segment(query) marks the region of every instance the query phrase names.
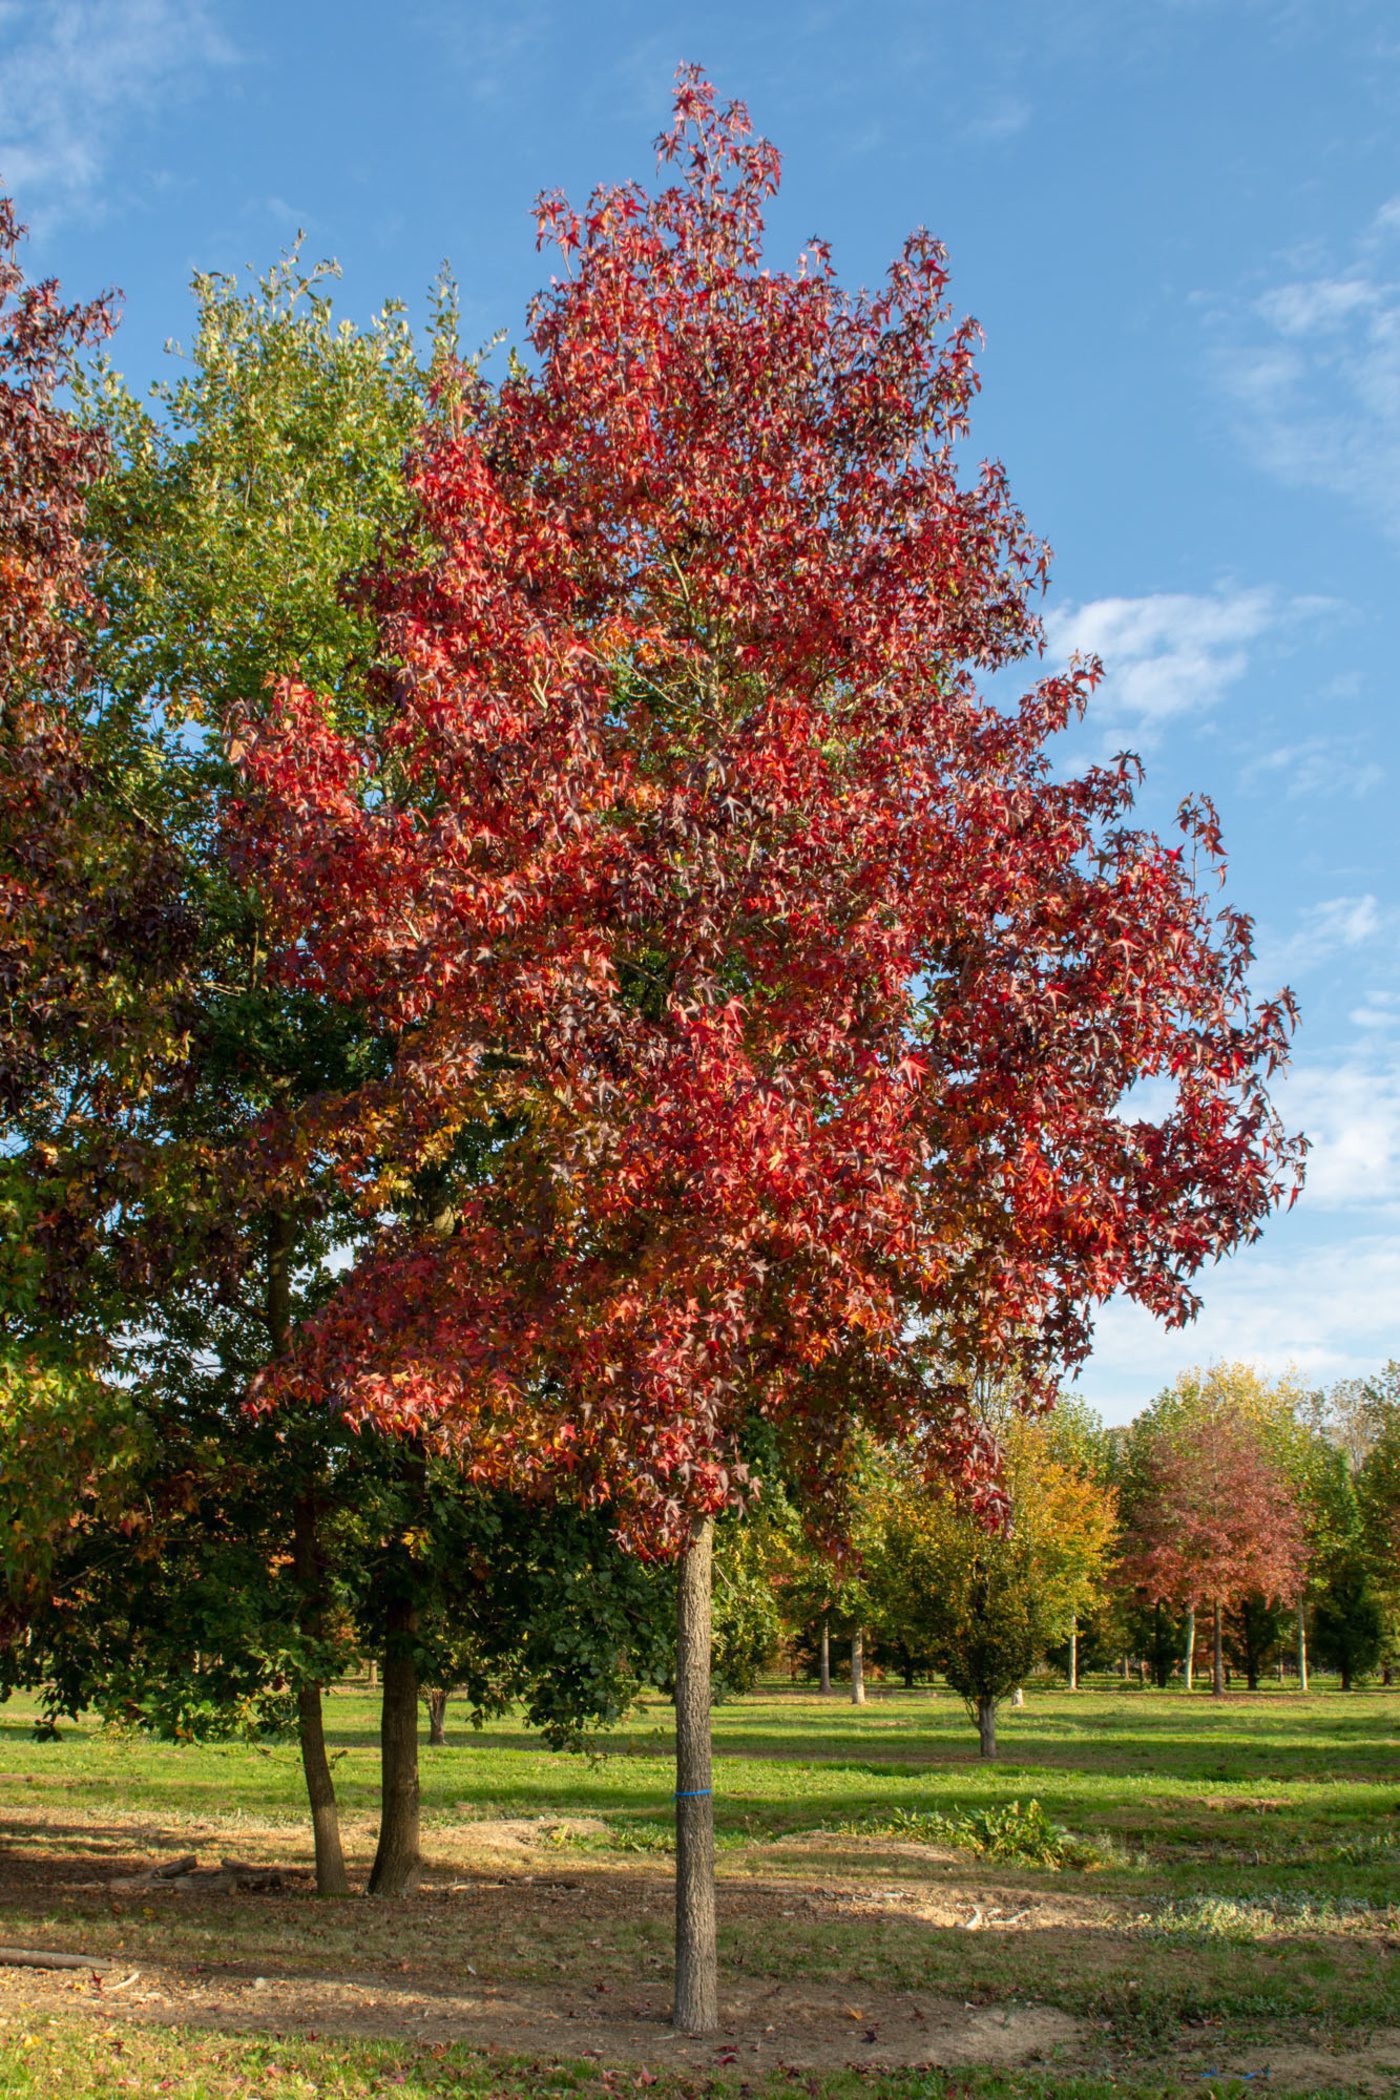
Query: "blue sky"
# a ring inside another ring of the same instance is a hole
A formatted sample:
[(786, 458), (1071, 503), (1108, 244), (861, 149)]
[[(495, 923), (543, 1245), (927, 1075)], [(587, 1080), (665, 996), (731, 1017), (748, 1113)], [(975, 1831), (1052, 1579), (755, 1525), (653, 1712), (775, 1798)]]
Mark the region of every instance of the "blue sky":
[(116, 283), (126, 296), (117, 362), (138, 382), (155, 374), (165, 339), (188, 331), (190, 272), (267, 265), (297, 232), (345, 266), (341, 309), (361, 319), (390, 294), (420, 300), (444, 257), (462, 280), (468, 339), (515, 332), (542, 271), (528, 208), (537, 191), (650, 174), (676, 63), (698, 59), (785, 153), (769, 250), (781, 262), (813, 231), (831, 239), (844, 278), (875, 280), (911, 225), (928, 224), (951, 249), (954, 297), (987, 331), (975, 447), (1003, 458), (1030, 521), (1057, 549), (1048, 628), (1055, 648), (1097, 647), (1110, 673), (1083, 749), (1138, 748), (1149, 766), (1145, 808), (1160, 823), (1193, 787), (1217, 798), (1232, 853), (1231, 898), (1258, 919), (1261, 988), (1291, 980), (1305, 1010), (1283, 1112), (1314, 1139), (1308, 1194), (1261, 1242), (1205, 1276), (1206, 1309), (1196, 1328), (1165, 1335), (1129, 1308), (1109, 1308), (1082, 1389), (1112, 1419), (1123, 1419), (1184, 1364), (1237, 1354), (1325, 1382), (1400, 1355), (1400, 872), (1396, 862), (1395, 618), (1400, 524), (1400, 14), (1390, 0), (852, 0), (564, 5), (564, 0), (404, 0), (396, 10), (344, 0), (0, 0), (0, 177), (33, 227), (31, 263), (82, 294)]

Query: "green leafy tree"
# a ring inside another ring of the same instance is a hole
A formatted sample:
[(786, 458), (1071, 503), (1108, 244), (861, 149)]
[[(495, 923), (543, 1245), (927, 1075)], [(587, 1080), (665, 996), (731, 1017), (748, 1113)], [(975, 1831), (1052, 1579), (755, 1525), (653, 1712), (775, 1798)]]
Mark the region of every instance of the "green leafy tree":
[(1339, 1672), (1343, 1691), (1351, 1691), (1357, 1678), (1374, 1670), (1382, 1653), (1384, 1623), (1381, 1602), (1370, 1570), (1361, 1556), (1338, 1564), (1315, 1606), (1313, 1618), (1314, 1647), (1320, 1661)]
[[(46, 1036), (36, 1041), (6, 1134), (3, 1200), (17, 1226), (15, 1190), (37, 1190), (44, 1232), (20, 1230), (5, 1294), (6, 1325), (33, 1352), (58, 1335), (107, 1359), (126, 1394), (145, 1473), (117, 1527), (91, 1509), (66, 1547), (67, 1597), (90, 1599), (86, 1613), (53, 1614), (10, 1671), (39, 1673), (58, 1706), (111, 1699), (177, 1731), (218, 1709), (270, 1719), (295, 1705), (317, 1840), (318, 1886), (345, 1887), (321, 1714), (321, 1692), (353, 1636), (328, 1556), (340, 1506), (353, 1497), (360, 1453), (321, 1410), (270, 1426), (242, 1413), (249, 1378), (281, 1352), (363, 1227), (340, 1200), (317, 1139), (313, 1104), (326, 1087), (371, 1078), (386, 1052), (356, 1014), (284, 988), (269, 974), (259, 898), (218, 849), (238, 735), (276, 678), (311, 665), (345, 719), (360, 718), (377, 661), (374, 627), (359, 609), (352, 579), (414, 530), (401, 458), (428, 411), (434, 357), (452, 342), (450, 299), (440, 300), (435, 345), (422, 356), (396, 308), (362, 331), (332, 317), (326, 267), (305, 271), (294, 255), (250, 289), (220, 277), (196, 278), (197, 333), (181, 372), (139, 403), (107, 365), (73, 379), (82, 417), (105, 432), (105, 474), (86, 500), (94, 589), (78, 608), (88, 680), (67, 718), (93, 839), (85, 874), (46, 892), (50, 945), (96, 939), (141, 967), (111, 970), (85, 1006), (45, 993)], [(129, 892), (122, 941), (110, 932), (113, 870)], [(281, 1147), (258, 1137), (274, 1110), (296, 1129)], [(218, 1598), (220, 1626), (182, 1604)], [(22, 982), (33, 995), (40, 981), (30, 958)]]
[(1116, 1510), (1113, 1491), (1090, 1467), (1089, 1421), (1017, 1418), (998, 1394), (991, 1400), (1004, 1446), (1004, 1481), (1009, 1500), (1009, 1524), (997, 1531), (925, 1478), (912, 1452), (889, 1453), (868, 1498), (862, 1545), (873, 1599), (891, 1599), (900, 1636), (925, 1647), (977, 1721), (982, 1756), (995, 1757), (997, 1709), (1022, 1683), (1052, 1644), (1067, 1637), (1104, 1591), (1113, 1554)]

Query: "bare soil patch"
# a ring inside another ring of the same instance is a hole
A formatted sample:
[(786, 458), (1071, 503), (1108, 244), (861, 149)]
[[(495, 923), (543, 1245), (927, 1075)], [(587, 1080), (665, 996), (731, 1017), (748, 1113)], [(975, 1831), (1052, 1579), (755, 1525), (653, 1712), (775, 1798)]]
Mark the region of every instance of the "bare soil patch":
[[(36, 1802), (0, 1818), (0, 1942), (86, 1953), (115, 1965), (65, 1973), (0, 1967), (0, 2009), (221, 2031), (382, 2038), (651, 2067), (732, 2069), (736, 2075), (846, 2067), (1110, 2071), (1123, 2052), (1106, 2022), (1036, 2001), (1034, 1980), (1066, 1974), (1087, 1941), (1140, 1974), (1142, 1948), (1124, 1931), (1125, 1906), (1091, 1884), (1005, 1872), (907, 1843), (881, 1844), (876, 1852), (843, 1837), (791, 1839), (721, 1855), (721, 1926), (744, 1956), (726, 1962), (721, 2032), (700, 2042), (669, 2027), (670, 1862), (577, 1847), (606, 1831), (599, 1818), (530, 1817), (431, 1825), (428, 1872), (416, 1897), (390, 1904), (315, 1900), (300, 1830), (241, 1818), (233, 1825), (78, 1813), (48, 1822)], [(1307, 2042), (1301, 2030), (1250, 2056), (1186, 2031), (1162, 2048), (1163, 2083), (1213, 2070), (1267, 2074), (1270, 2091), (1391, 2091), (1400, 2064), (1400, 2029), (1350, 2040), (1344, 2056)], [(952, 1932), (1005, 1947), (1005, 1977), (1000, 1986), (951, 1996), (961, 1981), (961, 1962), (929, 1963), (930, 1990), (842, 1978), (848, 1957), (802, 1973), (819, 1946), (849, 1948), (851, 1977), (882, 1966), (872, 1949), (881, 1931), (929, 1933), (930, 1951)], [(352, 1871), (366, 1868), (374, 1839), (370, 1819), (347, 1825)], [(198, 1872), (151, 1873), (194, 1853)], [(235, 1852), (240, 1874), (214, 1871)]]

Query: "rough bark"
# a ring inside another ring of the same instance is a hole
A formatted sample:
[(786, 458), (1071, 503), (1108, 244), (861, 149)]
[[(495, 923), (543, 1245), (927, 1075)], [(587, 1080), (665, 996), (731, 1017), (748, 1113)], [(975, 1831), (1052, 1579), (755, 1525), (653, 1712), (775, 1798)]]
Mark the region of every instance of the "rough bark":
[(997, 1754), (996, 1726), (997, 1712), (997, 1703), (994, 1698), (984, 1695), (979, 1697), (977, 1704), (977, 1715), (979, 1735), (979, 1752), (983, 1759), (995, 1759)]
[(1184, 1688), (1189, 1693), (1193, 1686), (1194, 1660), (1196, 1640), (1196, 1616), (1194, 1604), (1187, 1609), (1183, 1663)]
[(1225, 1676), (1223, 1650), (1223, 1607), (1217, 1600), (1213, 1608), (1213, 1670), (1212, 1689), (1214, 1697), (1221, 1698), (1225, 1697)]
[(1300, 1691), (1307, 1692), (1309, 1687), (1308, 1676), (1308, 1651), (1305, 1606), (1300, 1598), (1296, 1610), (1296, 1657)]
[(405, 1590), (388, 1599), (381, 1713), (381, 1818), (378, 1845), (368, 1886), (370, 1895), (392, 1897), (410, 1893), (416, 1885), (421, 1867), (419, 1819), (418, 1722), (419, 1691), (415, 1651), (418, 1615), (411, 1597)]
[(1259, 1662), (1259, 1651), (1254, 1620), (1247, 1599), (1239, 1607), (1241, 1644), (1244, 1650), (1247, 1688), (1252, 1692), (1258, 1690)]
[(866, 1703), (866, 1695), (864, 1675), (864, 1642), (863, 1629), (858, 1628), (852, 1636), (851, 1647), (851, 1702), (858, 1705)]
[(676, 1678), (676, 1885), (674, 2027), (685, 2034), (706, 2035), (719, 2025), (710, 1710), (713, 1518), (698, 1519), (678, 1567)]
[(823, 1613), (820, 1625), (819, 1644), (820, 1690), (823, 1695), (831, 1695), (832, 1689), (830, 1654), (830, 1634), (829, 1613)]
[(1165, 1689), (1169, 1683), (1170, 1669), (1170, 1658), (1163, 1628), (1163, 1608), (1160, 1598), (1154, 1606), (1154, 1644), (1153, 1667), (1154, 1681), (1159, 1689)]
[[(317, 1895), (340, 1896), (349, 1895), (333, 1780), (325, 1746), (321, 1685), (309, 1677), (297, 1683), (298, 1738), (312, 1821)], [(301, 1597), (300, 1612), (302, 1633), (312, 1640), (321, 1637), (324, 1606), (323, 1579), (314, 1500), (308, 1493), (297, 1498), (294, 1513), (294, 1565)]]
[(447, 1740), (445, 1724), (448, 1696), (446, 1688), (435, 1687), (429, 1690), (426, 1696), (429, 1720), (429, 1746), (439, 1747), (445, 1745)]
[[(321, 1684), (312, 1677), (302, 1677), (296, 1687), (298, 1741), (312, 1823), (316, 1892), (324, 1897), (349, 1895), (333, 1780), (325, 1745)], [(299, 1631), (308, 1644), (318, 1644), (325, 1631), (325, 1572), (314, 1492), (308, 1481), (293, 1503), (293, 1574), (297, 1586)], [(295, 1232), (290, 1220), (279, 1214), (272, 1222), (268, 1238), (266, 1312), (270, 1354), (277, 1359), (286, 1353), (291, 1337), (291, 1259)]]

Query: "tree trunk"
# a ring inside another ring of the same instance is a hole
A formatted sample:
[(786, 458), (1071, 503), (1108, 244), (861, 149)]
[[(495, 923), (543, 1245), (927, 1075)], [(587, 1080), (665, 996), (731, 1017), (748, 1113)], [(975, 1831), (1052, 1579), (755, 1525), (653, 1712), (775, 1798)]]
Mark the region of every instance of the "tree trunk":
[(445, 1721), (448, 1699), (447, 1689), (436, 1687), (427, 1692), (427, 1702), (429, 1721), (429, 1746), (438, 1747), (446, 1745)]
[(367, 1672), (367, 1682), (370, 1689), (376, 1688), (378, 1683), (378, 1668), (376, 1659), (372, 1657), (367, 1660), (366, 1668)]
[(1125, 1653), (1120, 1659), (1120, 1674), (1123, 1682), (1128, 1682), (1130, 1674), (1130, 1659)]
[(1344, 1692), (1350, 1692), (1352, 1688), (1352, 1673), (1349, 1659), (1343, 1658), (1340, 1667), (1340, 1689)]
[(824, 1695), (831, 1695), (832, 1685), (830, 1659), (830, 1635), (829, 1614), (824, 1612), (821, 1619), (819, 1641), (820, 1691)]
[(1213, 1608), (1213, 1678), (1212, 1687), (1213, 1695), (1218, 1698), (1224, 1698), (1226, 1686), (1223, 1651), (1223, 1607), (1217, 1600)]
[(1017, 1686), (1012, 1693), (1011, 1704), (1013, 1708), (1019, 1710), (1024, 1708), (1024, 1692), (1023, 1687)]
[(1153, 1671), (1154, 1681), (1158, 1689), (1165, 1689), (1169, 1683), (1170, 1661), (1163, 1629), (1163, 1608), (1160, 1598), (1154, 1605), (1154, 1642)]
[[(298, 1738), (312, 1821), (317, 1895), (342, 1896), (350, 1894), (342, 1847), (335, 1790), (325, 1746), (321, 1685), (307, 1677), (297, 1683)], [(297, 1497), (293, 1518), (294, 1569), (300, 1594), (299, 1614), (302, 1634), (313, 1641), (321, 1636), (323, 1612), (322, 1577), (314, 1503), (309, 1494)]]
[(1251, 1692), (1258, 1690), (1259, 1651), (1255, 1622), (1247, 1599), (1240, 1605), (1240, 1619), (1241, 1641), (1244, 1649), (1247, 1687)]
[(370, 1895), (396, 1897), (413, 1891), (420, 1872), (419, 1825), (418, 1716), (419, 1691), (414, 1650), (419, 1615), (409, 1594), (388, 1598), (381, 1717), (381, 1816), (378, 1846), (368, 1886)]
[[(325, 1746), (321, 1685), (313, 1676), (302, 1676), (296, 1683), (298, 1741), (312, 1822), (316, 1892), (323, 1896), (347, 1896), (350, 1891), (344, 1860), (333, 1780)], [(292, 1569), (297, 1591), (298, 1628), (303, 1639), (313, 1647), (324, 1637), (325, 1579), (314, 1496), (309, 1481), (294, 1498), (292, 1513)], [(291, 1260), (295, 1231), (291, 1220), (280, 1213), (273, 1218), (268, 1237), (266, 1279), (266, 1317), (270, 1355), (275, 1359), (285, 1356), (291, 1340)]]
[(862, 1628), (857, 1628), (851, 1640), (851, 1703), (859, 1705), (866, 1703), (866, 1696), (864, 1676), (864, 1637)]
[(981, 1695), (977, 1702), (977, 1713), (980, 1756), (984, 1759), (995, 1759), (997, 1754), (996, 1728), (997, 1702), (991, 1696)]
[(1069, 1639), (1068, 1685), (1069, 1691), (1077, 1691), (1079, 1687), (1078, 1654), (1078, 1631), (1077, 1622), (1072, 1623)]
[(1308, 1653), (1306, 1619), (1304, 1601), (1300, 1598), (1297, 1605), (1296, 1616), (1296, 1657), (1300, 1691), (1307, 1692), (1309, 1687), (1308, 1674)]
[(905, 1688), (910, 1690), (914, 1689), (916, 1672), (914, 1661), (906, 1655), (902, 1665), (902, 1675)]
[(1193, 1685), (1194, 1659), (1196, 1640), (1196, 1617), (1195, 1608), (1193, 1604), (1187, 1609), (1183, 1665), (1184, 1687), (1187, 1692), (1191, 1692)]
[(694, 1522), (690, 1543), (679, 1562), (677, 1594), (676, 1700), (676, 1896), (674, 2026), (684, 2034), (707, 2035), (718, 2026), (718, 1984), (710, 1714), (713, 1518), (705, 1517)]

